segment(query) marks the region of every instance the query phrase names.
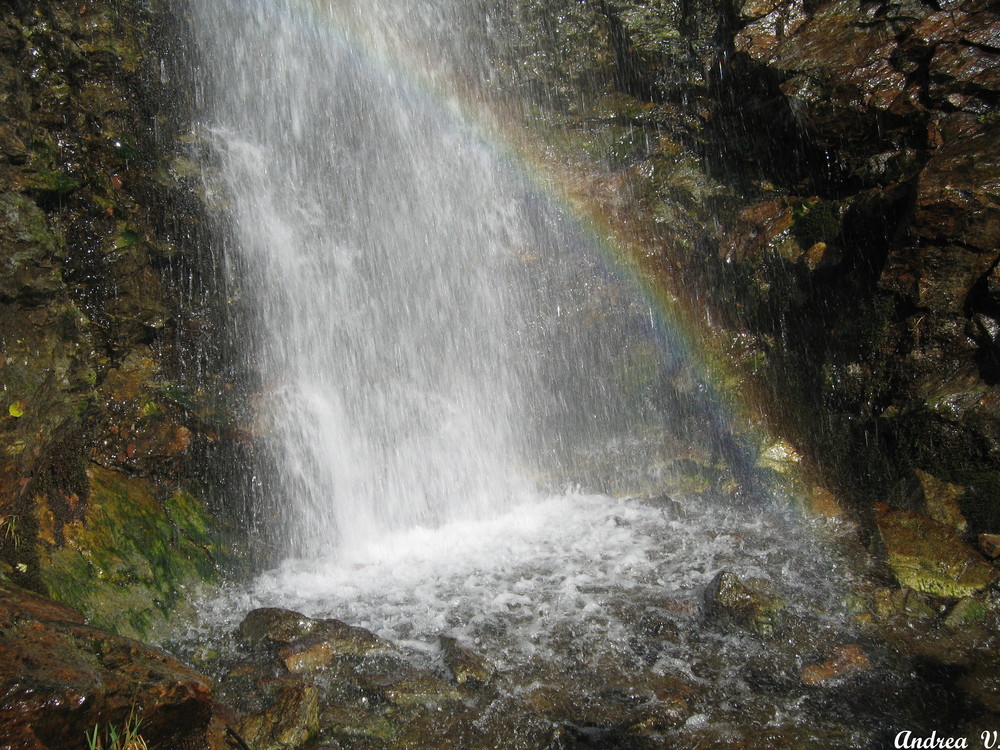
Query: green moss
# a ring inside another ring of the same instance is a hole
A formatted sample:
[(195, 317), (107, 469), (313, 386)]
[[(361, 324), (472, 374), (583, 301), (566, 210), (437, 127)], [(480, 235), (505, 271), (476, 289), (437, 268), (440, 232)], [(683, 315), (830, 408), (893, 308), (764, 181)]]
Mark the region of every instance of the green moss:
[(979, 115), (978, 120), (981, 124), (988, 125), (1000, 121), (1000, 109), (994, 109), (989, 112)]
[(819, 242), (823, 242), (827, 244), (835, 244), (840, 236), (841, 232), (841, 222), (839, 209), (836, 203), (825, 201), (804, 202), (795, 208), (793, 215), (793, 232), (796, 239), (804, 250)]
[(183, 590), (188, 586), (215, 579), (215, 539), (205, 511), (193, 496), (176, 491), (163, 505), (155, 501), (150, 484), (144, 479), (127, 476), (93, 465), (88, 472), (90, 496), (84, 520), (75, 520), (61, 527), (65, 543), (43, 545), (42, 576), (52, 596), (82, 611), (95, 624), (126, 635), (143, 638), (178, 611), (183, 602)]
[(134, 246), (139, 243), (139, 236), (134, 230), (122, 224), (119, 228), (113, 244), (113, 250), (123, 250)]
[(887, 561), (899, 583), (916, 591), (941, 597), (958, 598), (970, 596), (996, 582), (1000, 576), (1000, 572), (960, 539), (954, 530), (925, 516), (899, 509), (885, 509), (877, 516), (876, 523), (886, 549)]

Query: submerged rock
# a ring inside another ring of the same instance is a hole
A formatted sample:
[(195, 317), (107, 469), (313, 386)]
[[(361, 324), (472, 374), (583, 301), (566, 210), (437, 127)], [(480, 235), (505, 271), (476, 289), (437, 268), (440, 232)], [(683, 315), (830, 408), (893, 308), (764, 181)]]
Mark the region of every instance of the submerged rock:
[(844, 677), (858, 671), (867, 671), (872, 667), (867, 654), (863, 648), (856, 644), (847, 644), (835, 648), (822, 663), (803, 667), (801, 675), (803, 683), (807, 685), (821, 685), (838, 678)]
[(876, 516), (876, 523), (886, 550), (888, 564), (900, 584), (922, 593), (951, 598), (971, 596), (1000, 580), (1000, 571), (962, 540), (954, 529), (930, 518), (903, 509), (881, 506)]
[(774, 636), (781, 629), (781, 615), (786, 603), (769, 580), (758, 578), (750, 578), (744, 581), (731, 571), (720, 571), (705, 591), (705, 611), (708, 619), (724, 626), (734, 626), (746, 629), (758, 635), (766, 637)]
[(457, 639), (446, 636), (440, 636), (439, 640), (442, 650), (445, 663), (460, 687), (478, 687), (487, 685), (497, 673), (494, 665), (471, 649), (461, 644)]

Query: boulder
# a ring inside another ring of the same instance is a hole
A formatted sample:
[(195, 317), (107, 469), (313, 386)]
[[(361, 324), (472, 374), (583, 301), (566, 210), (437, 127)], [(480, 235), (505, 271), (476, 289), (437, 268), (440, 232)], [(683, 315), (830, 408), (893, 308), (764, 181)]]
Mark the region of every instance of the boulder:
[(4, 746), (24, 750), (83, 750), (87, 747), (86, 734), (97, 726), (99, 733), (113, 725), (120, 730), (136, 719), (140, 733), (153, 747), (192, 750), (223, 750), (226, 712), (214, 703), (211, 680), (149, 645), (86, 624), (82, 615), (73, 609), (18, 588), (0, 584), (0, 734)]
[(899, 583), (922, 593), (951, 598), (971, 596), (1000, 580), (1000, 571), (983, 558), (977, 551), (963, 541), (954, 529), (938, 521), (910, 511), (882, 505), (877, 508), (876, 524), (885, 547), (888, 564)]
[(924, 471), (917, 469), (915, 473), (920, 484), (927, 513), (932, 518), (952, 528), (961, 533), (967, 529), (967, 523), (960, 509), (959, 500), (965, 491), (964, 487), (943, 481)]
[(390, 652), (397, 650), (394, 645), (363, 628), (353, 626), (336, 619), (314, 619), (297, 612), (278, 608), (260, 608), (249, 612), (239, 626), (238, 633), (243, 642), (255, 650), (277, 649), (278, 658), (289, 672), (307, 672), (328, 667), (342, 658), (354, 659), (370, 654)]
[(776, 635), (781, 627), (781, 615), (786, 603), (769, 580), (758, 578), (750, 578), (744, 581), (731, 571), (720, 571), (705, 591), (705, 611), (708, 619), (724, 626), (733, 626), (747, 630), (760, 636), (769, 637)]
[(286, 675), (258, 683), (258, 692), (262, 694), (266, 707), (241, 718), (236, 730), (249, 746), (255, 750), (285, 750), (302, 746), (319, 728), (319, 689), (314, 685), (304, 681), (299, 677)]

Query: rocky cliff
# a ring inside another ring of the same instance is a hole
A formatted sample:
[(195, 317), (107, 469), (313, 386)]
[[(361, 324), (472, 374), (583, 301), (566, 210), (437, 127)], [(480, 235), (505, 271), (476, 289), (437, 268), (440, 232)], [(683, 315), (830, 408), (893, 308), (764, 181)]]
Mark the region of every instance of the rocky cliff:
[(522, 2), (504, 25), (513, 40), (509, 76), (536, 100), (535, 119), (585, 148), (605, 166), (601, 179), (613, 185), (619, 224), (642, 236), (642, 264), (692, 310), (693, 317), (713, 320), (701, 337), (738, 370), (729, 387), (755, 394), (773, 432), (789, 440), (823, 487), (839, 496), (856, 517), (871, 522), (873, 500), (923, 510), (930, 495), (943, 490), (955, 497), (968, 521), (967, 534), (998, 528), (998, 296), (998, 96), (1000, 40), (996, 15), (985, 2), (697, 2), (591, 2)]
[(197, 252), (198, 216), (197, 182), (184, 173), (178, 123), (163, 102), (173, 100), (171, 70), (160, 54), (167, 19), (145, 3), (51, 2), (0, 4), (0, 382), (2, 386), (0, 480), (0, 574), (9, 581), (51, 595), (84, 611), (95, 623), (134, 635), (144, 635), (181, 602), (181, 587), (215, 575), (215, 544), (194, 469), (195, 458), (213, 438), (215, 427), (190, 376), (197, 365), (177, 341), (196, 342), (202, 304), (196, 293), (206, 256)]

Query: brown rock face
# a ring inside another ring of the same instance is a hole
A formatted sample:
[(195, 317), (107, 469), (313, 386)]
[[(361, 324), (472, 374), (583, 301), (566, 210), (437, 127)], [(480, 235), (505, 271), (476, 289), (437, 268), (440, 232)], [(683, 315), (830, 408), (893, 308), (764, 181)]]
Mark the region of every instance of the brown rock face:
[[(0, 10), (0, 304), (0, 442), (0, 525), (11, 531), (0, 536), (0, 577), (67, 602), (110, 628), (124, 622), (123, 632), (143, 636), (151, 620), (132, 616), (146, 608), (138, 599), (122, 607), (116, 587), (103, 588), (96, 560), (109, 552), (88, 535), (106, 510), (127, 512), (131, 501), (152, 511), (169, 527), (169, 498), (184, 498), (192, 519), (206, 519), (195, 474), (198, 453), (219, 437), (218, 425), (207, 426), (195, 389), (182, 368), (178, 334), (190, 318), (168, 266), (190, 270), (191, 223), (202, 214), (195, 190), (167, 167), (181, 149), (167, 70), (162, 48), (169, 17), (160, 3), (96, 1), (73, 5), (61, 2), (7, 3)], [(111, 509), (89, 478), (95, 466), (120, 480), (122, 505)], [(167, 537), (146, 538), (139, 546), (159, 557), (161, 542), (171, 548), (172, 530)], [(113, 617), (100, 616), (101, 598)], [(203, 579), (211, 563), (194, 576)]]
[(223, 747), (223, 726), (215, 717), (210, 681), (167, 655), (144, 644), (86, 625), (79, 612), (19, 589), (0, 587), (0, 734), (6, 747), (28, 750), (70, 750), (87, 747), (85, 733), (113, 725), (122, 730), (133, 716), (151, 748), (215, 749)]

